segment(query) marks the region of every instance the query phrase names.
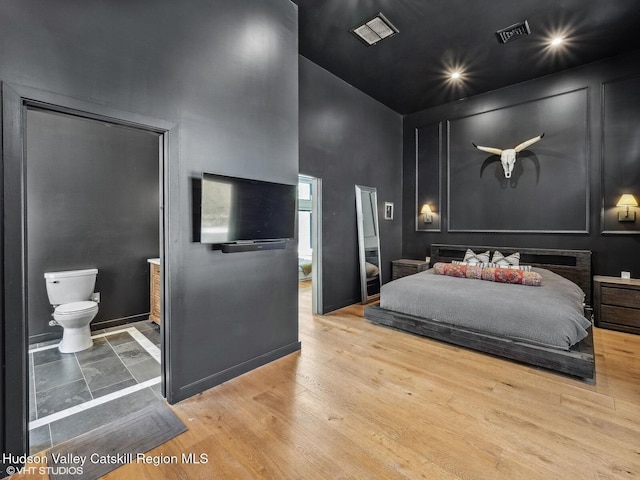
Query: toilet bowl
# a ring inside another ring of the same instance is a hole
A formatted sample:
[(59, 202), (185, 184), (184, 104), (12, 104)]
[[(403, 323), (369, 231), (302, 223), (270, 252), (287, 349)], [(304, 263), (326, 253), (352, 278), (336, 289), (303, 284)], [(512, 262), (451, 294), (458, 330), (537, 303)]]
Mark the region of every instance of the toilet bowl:
[(81, 301), (60, 305), (54, 309), (53, 317), (57, 324), (63, 327), (63, 337), (58, 347), (61, 353), (72, 353), (84, 350), (92, 346), (93, 342), (91, 338), (90, 327), (90, 323), (96, 316), (99, 308), (97, 303), (92, 301)]
[(49, 302), (54, 306), (53, 319), (52, 325), (58, 325), (63, 327), (63, 337), (58, 347), (61, 353), (75, 353), (91, 347), (93, 343), (90, 331), (90, 322), (96, 317), (99, 308), (98, 303), (92, 300), (98, 269), (86, 269), (69, 271), (49, 272), (44, 274)]

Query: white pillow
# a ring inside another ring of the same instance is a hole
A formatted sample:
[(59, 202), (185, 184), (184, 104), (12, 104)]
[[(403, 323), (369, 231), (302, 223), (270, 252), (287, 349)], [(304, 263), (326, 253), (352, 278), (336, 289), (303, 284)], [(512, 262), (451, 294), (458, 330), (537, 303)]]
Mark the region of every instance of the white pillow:
[(501, 252), (496, 250), (493, 255), (491, 262), (492, 263), (499, 267), (504, 266), (519, 266), (520, 256), (519, 251), (505, 257)]
[(471, 249), (467, 249), (463, 261), (463, 263), (471, 265), (484, 264), (489, 262), (490, 258), (490, 252), (488, 249), (486, 252), (477, 254)]

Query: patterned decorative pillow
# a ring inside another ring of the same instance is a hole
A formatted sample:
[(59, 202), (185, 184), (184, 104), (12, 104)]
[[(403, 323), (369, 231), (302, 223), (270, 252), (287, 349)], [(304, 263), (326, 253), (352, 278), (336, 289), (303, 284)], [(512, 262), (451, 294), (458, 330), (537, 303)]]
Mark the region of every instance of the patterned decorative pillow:
[(530, 272), (532, 267), (529, 265), (506, 265), (490, 264), (486, 266), (488, 266), (496, 268), (511, 269), (526, 271), (526, 272)]
[(451, 260), (451, 264), (456, 265), (468, 265), (468, 263), (464, 261)]
[(484, 268), (489, 267), (496, 267), (496, 265), (489, 262), (475, 263), (468, 263), (468, 262), (452, 260), (450, 264), (459, 265), (472, 265)]
[(494, 267), (483, 267), (476, 265), (447, 263), (439, 262), (433, 265), (433, 270), (435, 274), (450, 276), (461, 278), (467, 278), (491, 281), (503, 283), (509, 283), (533, 286), (538, 286), (542, 285), (542, 276), (538, 273), (517, 269)]
[(483, 269), (481, 266), (457, 263), (459, 264), (437, 262), (433, 268), (435, 274), (464, 278), (482, 279), (482, 273)]
[(512, 265), (516, 266), (519, 265), (520, 257), (520, 253), (516, 252), (512, 254), (505, 257), (500, 251), (496, 250), (493, 255), (491, 262), (499, 266), (507, 266)]
[[(489, 262), (483, 263), (472, 264), (484, 268), (500, 268), (521, 270), (529, 272), (532, 268), (531, 265), (502, 265), (494, 263)], [(455, 265), (469, 265), (467, 262), (461, 261), (452, 260), (451, 263)]]
[(467, 249), (463, 261), (466, 264), (474, 265), (479, 264), (488, 263), (490, 260), (490, 252), (488, 249), (486, 252), (477, 254), (471, 249)]
[(482, 271), (482, 279), (485, 280), (503, 283), (508, 283), (532, 286), (538, 286), (542, 285), (542, 278), (540, 274), (536, 272), (526, 271), (516, 269), (502, 268), (484, 268)]

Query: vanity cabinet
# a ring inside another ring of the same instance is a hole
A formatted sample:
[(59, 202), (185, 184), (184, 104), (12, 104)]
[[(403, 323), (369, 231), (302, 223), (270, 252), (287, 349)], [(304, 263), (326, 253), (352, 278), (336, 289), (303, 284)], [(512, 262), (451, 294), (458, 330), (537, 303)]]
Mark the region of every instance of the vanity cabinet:
[(149, 259), (148, 262), (150, 266), (150, 313), (149, 320), (159, 324), (161, 323), (161, 269), (159, 259)]

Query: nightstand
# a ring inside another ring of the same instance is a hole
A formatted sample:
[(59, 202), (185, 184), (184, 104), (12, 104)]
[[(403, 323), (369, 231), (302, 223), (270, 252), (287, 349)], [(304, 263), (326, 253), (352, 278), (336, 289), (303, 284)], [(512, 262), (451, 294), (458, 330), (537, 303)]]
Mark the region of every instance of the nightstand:
[(594, 313), (595, 325), (599, 327), (622, 331), (631, 333), (640, 334), (640, 279), (625, 279), (617, 277), (599, 276), (594, 276)]
[(414, 274), (429, 269), (429, 262), (422, 260), (401, 259), (392, 261), (392, 280), (395, 280), (399, 278)]

